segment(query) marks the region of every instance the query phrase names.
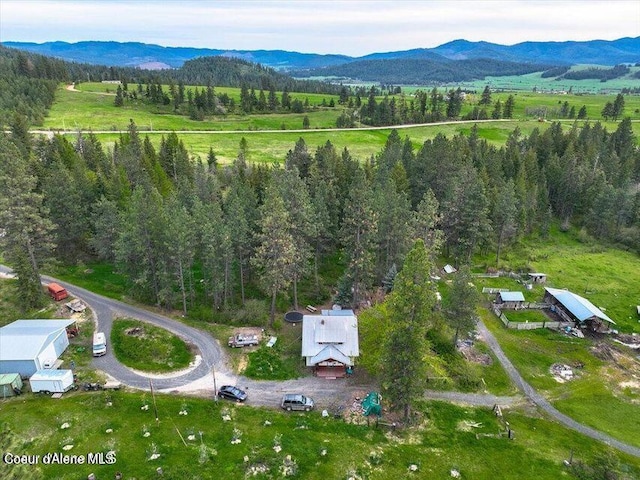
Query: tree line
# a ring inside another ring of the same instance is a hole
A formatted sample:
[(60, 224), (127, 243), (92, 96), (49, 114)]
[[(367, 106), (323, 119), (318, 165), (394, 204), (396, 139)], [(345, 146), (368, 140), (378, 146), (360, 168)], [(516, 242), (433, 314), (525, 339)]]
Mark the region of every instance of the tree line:
[(549, 65), (522, 63), (490, 59), (468, 59), (455, 61), (443, 58), (431, 59), (403, 59), (363, 60), (328, 67), (296, 72), (297, 77), (331, 77), (389, 84), (412, 84), (417, 85), (471, 81), (491, 76), (521, 75), (550, 69)]
[[(269, 299), (272, 319), (279, 299), (287, 298), (297, 307), (300, 282), (306, 283), (306, 299), (321, 301), (332, 295), (339, 304), (357, 306), (371, 299), (372, 291), (384, 284), (391, 287), (413, 241), (419, 238), (434, 255), (442, 255), (459, 266), (470, 263), (473, 254), (494, 252), (497, 266), (504, 248), (525, 234), (545, 235), (553, 221), (585, 228), (585, 233), (640, 251), (640, 195), (633, 187), (640, 177), (640, 158), (629, 119), (624, 119), (611, 134), (599, 122), (563, 131), (559, 123), (525, 137), (516, 128), (502, 147), (495, 147), (479, 137), (476, 126), (468, 135), (436, 136), (415, 150), (411, 141), (392, 130), (383, 149), (372, 158), (355, 159), (347, 148), (339, 152), (330, 141), (312, 150), (301, 137), (286, 155), (282, 166), (252, 165), (247, 158), (248, 141), (242, 139), (233, 165), (219, 166), (213, 148), (205, 160), (193, 158), (175, 133), (163, 137), (158, 148), (139, 135), (133, 122), (109, 152), (94, 135), (82, 133), (73, 141), (63, 136), (33, 139), (23, 128), (1, 136), (0, 211), (4, 257), (25, 283), (34, 280), (44, 261), (73, 263), (80, 259), (112, 262), (126, 277), (131, 294), (137, 299), (168, 308), (181, 308), (186, 314), (193, 311), (224, 312), (247, 301), (249, 291)], [(325, 280), (321, 267), (332, 260), (344, 267), (339, 279)], [(37, 285), (31, 289), (36, 299)]]

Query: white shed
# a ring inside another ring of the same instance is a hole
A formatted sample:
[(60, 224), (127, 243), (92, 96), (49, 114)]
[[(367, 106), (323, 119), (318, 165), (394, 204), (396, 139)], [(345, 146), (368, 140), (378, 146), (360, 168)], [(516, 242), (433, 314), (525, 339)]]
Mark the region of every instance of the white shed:
[(66, 320), (19, 320), (0, 328), (0, 373), (17, 373), (24, 378), (29, 377), (39, 370), (52, 367), (69, 345), (66, 328), (74, 323), (74, 320), (64, 319)]

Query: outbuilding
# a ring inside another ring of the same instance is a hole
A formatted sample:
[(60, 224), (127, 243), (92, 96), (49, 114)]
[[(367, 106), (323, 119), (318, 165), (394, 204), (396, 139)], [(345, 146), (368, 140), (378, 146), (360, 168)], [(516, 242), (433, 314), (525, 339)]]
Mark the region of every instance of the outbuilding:
[(66, 320), (19, 320), (0, 328), (0, 373), (17, 373), (23, 378), (29, 377), (39, 370), (47, 368), (54, 368), (58, 360), (69, 344), (66, 328), (73, 324), (74, 320), (64, 319)]
[(501, 307), (507, 309), (516, 309), (524, 307), (525, 299), (523, 293), (518, 291), (505, 291), (507, 292), (502, 291), (497, 293), (495, 303)]
[(546, 277), (547, 277), (545, 273), (528, 273), (529, 277), (532, 283), (537, 283), (541, 284), (546, 282)]
[(304, 315), (302, 333), (302, 355), (305, 359), (306, 365), (314, 369), (315, 375), (326, 378), (340, 378), (346, 376), (347, 370), (353, 367), (355, 359), (359, 356), (358, 327), (357, 318), (352, 310), (322, 310), (321, 315)]
[(556, 313), (565, 321), (577, 323), (579, 325), (588, 325), (593, 331), (603, 331), (608, 330), (607, 324), (615, 325), (615, 322), (610, 318), (600, 309), (594, 305), (588, 300), (567, 290), (545, 287), (545, 292), (544, 301), (552, 306), (552, 310)]
[(20, 394), (23, 384), (20, 375), (16, 373), (12, 373), (8, 374), (0, 374), (0, 398), (4, 398)]

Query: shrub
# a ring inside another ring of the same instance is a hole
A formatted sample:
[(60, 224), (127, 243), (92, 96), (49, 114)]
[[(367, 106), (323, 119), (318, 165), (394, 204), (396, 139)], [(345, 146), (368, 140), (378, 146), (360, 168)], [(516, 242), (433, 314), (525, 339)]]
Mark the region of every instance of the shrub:
[(246, 301), (244, 306), (235, 312), (232, 319), (233, 323), (250, 326), (264, 327), (267, 323), (269, 314), (269, 309), (265, 301), (254, 299), (250, 299)]

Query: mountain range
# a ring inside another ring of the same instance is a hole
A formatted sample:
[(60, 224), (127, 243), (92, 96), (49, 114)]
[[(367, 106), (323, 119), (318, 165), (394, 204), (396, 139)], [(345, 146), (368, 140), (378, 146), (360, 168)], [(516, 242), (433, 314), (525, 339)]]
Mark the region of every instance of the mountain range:
[(114, 42), (86, 41), (74, 43), (58, 42), (32, 43), (5, 41), (2, 45), (9, 47), (76, 62), (113, 66), (128, 66), (150, 69), (179, 68), (188, 60), (205, 56), (221, 56), (237, 58), (256, 63), (279, 70), (287, 71), (314, 70), (357, 62), (376, 60), (404, 59), (444, 62), (452, 60), (497, 60), (518, 63), (557, 65), (589, 64), (610, 65), (640, 62), (640, 37), (631, 38), (627, 37), (611, 41), (602, 40), (554, 42), (524, 42), (509, 46), (481, 41), (454, 40), (434, 48), (421, 48), (403, 51), (376, 53), (360, 57), (352, 57), (344, 55), (327, 55), (277, 50), (229, 50), (183, 47), (165, 47), (157, 45), (133, 42)]

